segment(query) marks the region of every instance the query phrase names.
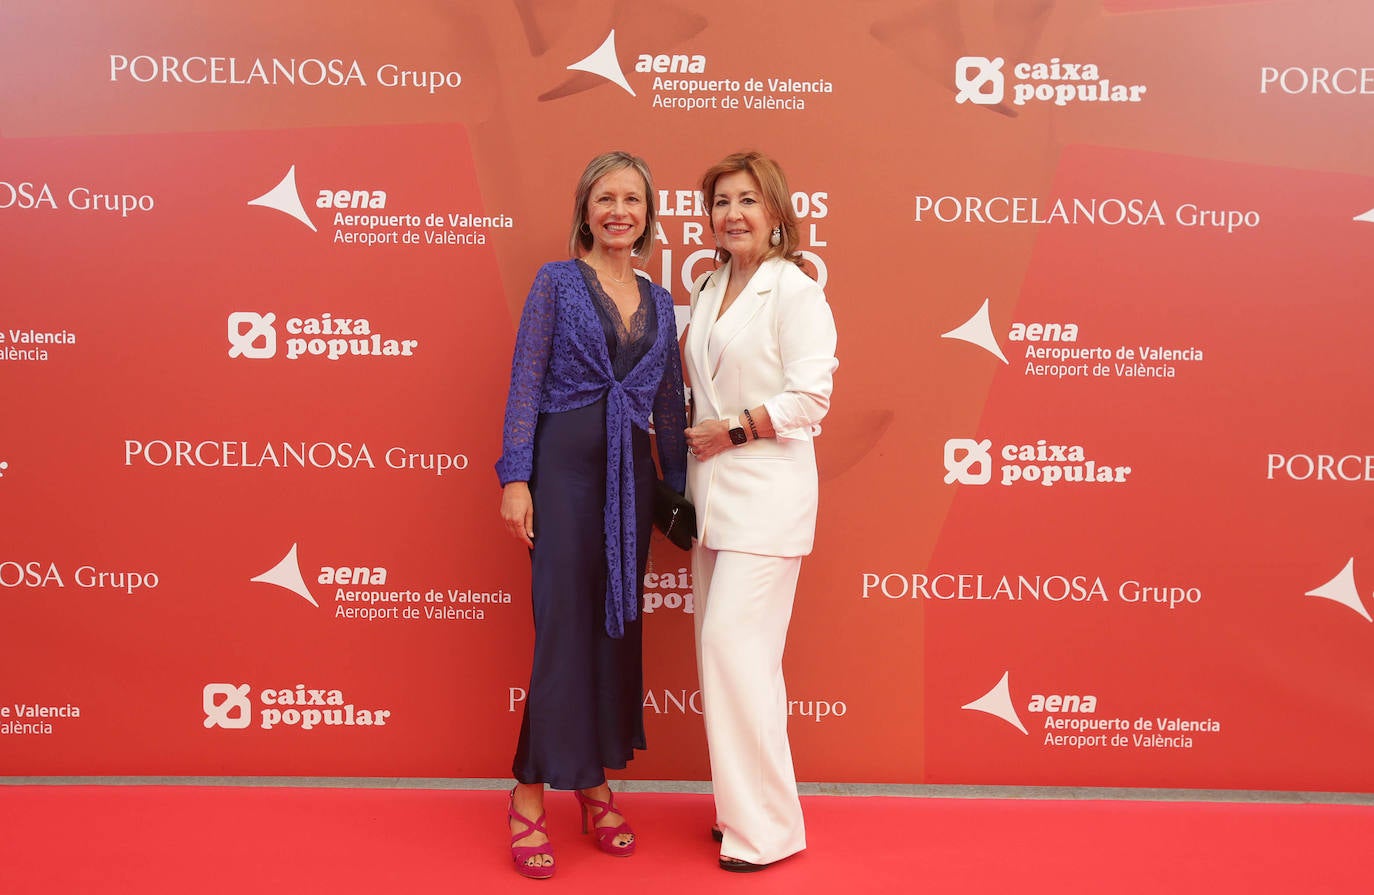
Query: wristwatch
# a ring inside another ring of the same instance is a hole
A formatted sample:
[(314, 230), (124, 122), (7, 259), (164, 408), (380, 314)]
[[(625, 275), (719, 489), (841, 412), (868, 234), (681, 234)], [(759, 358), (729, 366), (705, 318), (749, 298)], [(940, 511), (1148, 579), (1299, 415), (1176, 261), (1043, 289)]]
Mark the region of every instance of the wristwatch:
[(730, 421), (732, 427), (728, 429), (728, 433), (731, 443), (736, 446), (744, 445), (748, 440), (748, 436), (746, 431), (737, 418)]

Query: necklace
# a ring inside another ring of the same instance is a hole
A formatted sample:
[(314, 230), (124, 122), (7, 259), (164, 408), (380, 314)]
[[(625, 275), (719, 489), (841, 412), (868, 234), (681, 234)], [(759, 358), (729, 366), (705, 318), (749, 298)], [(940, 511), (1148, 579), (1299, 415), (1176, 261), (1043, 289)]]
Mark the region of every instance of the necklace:
[(634, 280), (636, 276), (632, 271), (627, 279), (621, 279), (616, 277), (606, 271), (596, 267), (588, 262), (584, 261), (599, 276), (603, 276), (619, 285), (623, 286)]

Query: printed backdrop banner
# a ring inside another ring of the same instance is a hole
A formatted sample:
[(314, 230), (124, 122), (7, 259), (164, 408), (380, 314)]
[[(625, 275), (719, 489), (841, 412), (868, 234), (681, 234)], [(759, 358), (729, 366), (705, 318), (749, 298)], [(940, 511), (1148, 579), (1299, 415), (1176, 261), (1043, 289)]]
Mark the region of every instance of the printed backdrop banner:
[[(0, 377), (5, 423), (0, 432), (0, 775), (261, 775), (496, 777), (507, 775), (523, 706), (532, 638), (527, 556), (499, 525), (496, 462), (516, 321), (536, 267), (564, 255), (575, 179), (592, 155), (622, 147), (650, 160), (660, 207), (659, 247), (644, 273), (674, 291), (685, 326), (688, 283), (712, 265), (713, 243), (696, 184), (707, 165), (742, 147), (773, 154), (788, 172), (805, 255), (828, 293), (841, 336), (834, 406), (818, 444), (822, 497), (815, 553), (805, 561), (786, 657), (797, 773), (805, 780), (1374, 791), (1374, 533), (1368, 261), (1374, 248), (1374, 8), (1365, 0), (1054, 0), (756, 4), (575, 2), (312, 4), (259, 0), (196, 9), (150, 0), (116, 5), (11, 0), (0, 12)], [(687, 556), (657, 537), (645, 583), (648, 748), (625, 773), (636, 778), (704, 778), (708, 772), (692, 646), (693, 602)]]

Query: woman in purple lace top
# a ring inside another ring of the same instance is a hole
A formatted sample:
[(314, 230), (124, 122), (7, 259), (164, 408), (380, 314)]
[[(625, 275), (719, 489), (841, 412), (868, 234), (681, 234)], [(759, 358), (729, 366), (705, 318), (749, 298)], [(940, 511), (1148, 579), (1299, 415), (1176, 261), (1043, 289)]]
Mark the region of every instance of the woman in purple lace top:
[(509, 813), (514, 868), (525, 877), (545, 878), (555, 867), (544, 823), (544, 787), (573, 790), (603, 852), (626, 857), (635, 851), (635, 836), (614, 805), (605, 770), (624, 768), (636, 749), (644, 749), (640, 603), (657, 476), (648, 431), (652, 414), (665, 481), (681, 493), (685, 483), (685, 406), (673, 302), (668, 292), (635, 274), (634, 263), (651, 248), (655, 229), (654, 193), (648, 167), (636, 156), (616, 151), (593, 158), (581, 176), (575, 196), (569, 260), (546, 264), (539, 270), (524, 307), (515, 346), (501, 457), (496, 466), (503, 490), (501, 516), (511, 535), (531, 549), (535, 642), (531, 677), (513, 768), (515, 779)]

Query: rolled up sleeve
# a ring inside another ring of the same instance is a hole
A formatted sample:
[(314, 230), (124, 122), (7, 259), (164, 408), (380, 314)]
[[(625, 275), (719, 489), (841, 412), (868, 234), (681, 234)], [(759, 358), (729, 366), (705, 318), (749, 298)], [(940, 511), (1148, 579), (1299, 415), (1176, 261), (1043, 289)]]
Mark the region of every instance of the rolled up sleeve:
[(778, 439), (807, 439), (821, 433), (820, 422), (829, 410), (834, 373), (838, 366), (836, 353), (837, 337), (832, 313), (821, 287), (811, 284), (795, 293), (784, 297), (785, 309), (778, 317), (778, 336), (784, 374), (783, 391), (764, 401)]

